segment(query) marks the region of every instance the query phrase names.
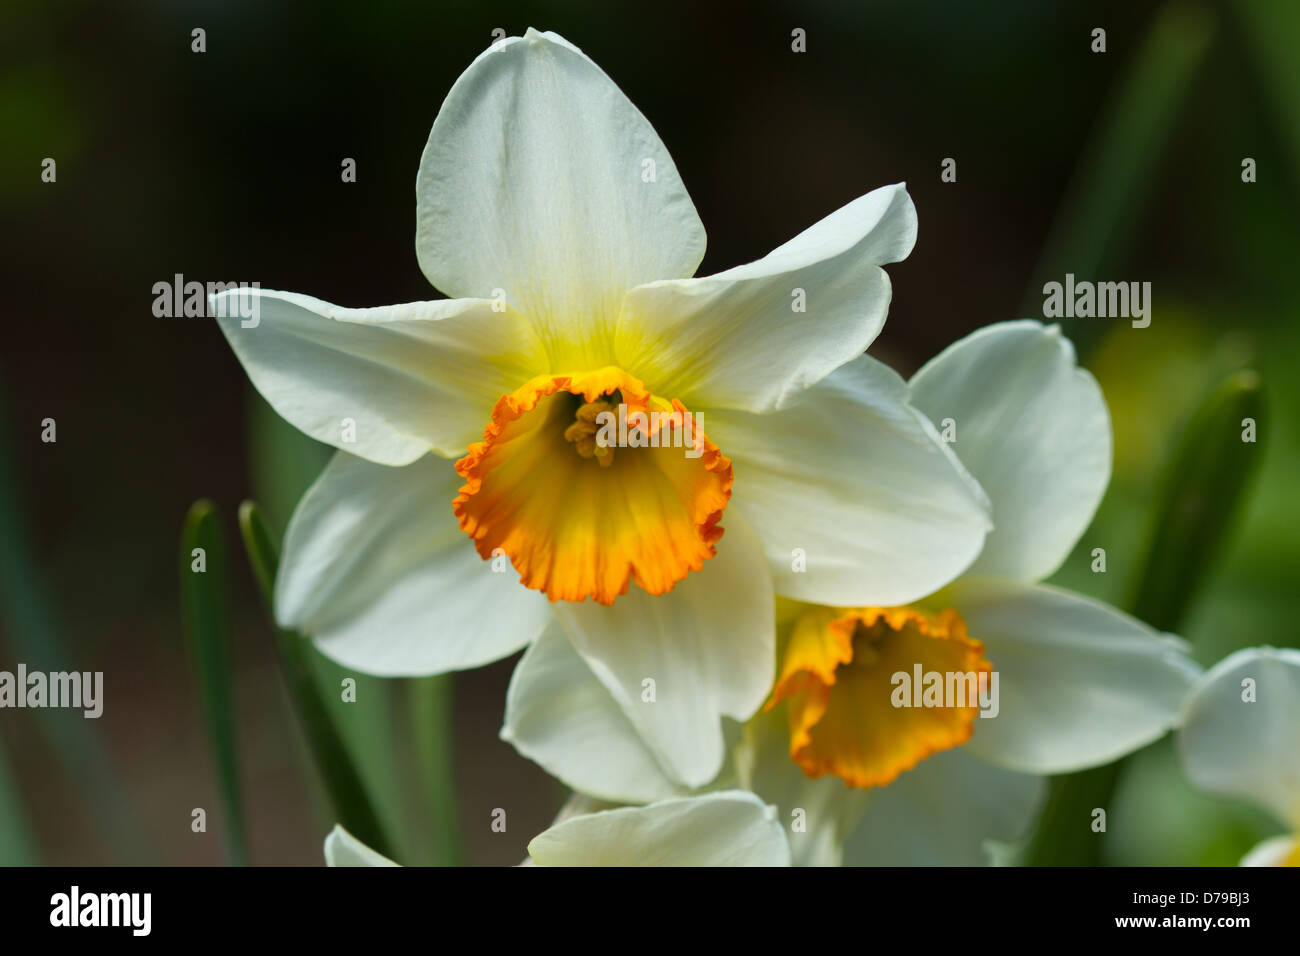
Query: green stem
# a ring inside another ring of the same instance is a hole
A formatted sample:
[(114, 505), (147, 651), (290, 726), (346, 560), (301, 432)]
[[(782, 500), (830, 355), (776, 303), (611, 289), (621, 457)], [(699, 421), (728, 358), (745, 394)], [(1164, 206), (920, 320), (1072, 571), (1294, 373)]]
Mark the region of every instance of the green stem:
[(430, 800), (434, 856), (437, 866), (459, 866), (464, 858), (462, 831), (454, 784), (453, 759), (450, 734), (453, 706), (453, 675), (443, 674), (411, 682), (411, 719), (414, 726), (418, 762)]

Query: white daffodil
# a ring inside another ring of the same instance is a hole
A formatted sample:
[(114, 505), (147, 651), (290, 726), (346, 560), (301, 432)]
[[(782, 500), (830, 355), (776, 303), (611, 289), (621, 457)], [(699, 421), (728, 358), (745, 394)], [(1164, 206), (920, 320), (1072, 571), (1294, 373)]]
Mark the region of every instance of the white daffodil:
[[(995, 527), (968, 573), (936, 593), (901, 606), (828, 605), (789, 600), (778, 603), (780, 671), (765, 713), (749, 723), (738, 751), (738, 780), (783, 809), (796, 862), (937, 863), (985, 863), (984, 842), (1011, 839), (1033, 818), (1044, 776), (1105, 764), (1156, 739), (1173, 725), (1183, 698), (1198, 672), (1179, 641), (1091, 598), (1036, 583), (1059, 567), (1089, 523), (1110, 476), (1110, 423), (1103, 396), (1056, 327), (1021, 321), (989, 326), (954, 344), (920, 370), (909, 384), (910, 399), (954, 440), (954, 448), (992, 500)], [(678, 791), (678, 784), (627, 721), (559, 635), (547, 635), (526, 653), (511, 682), (503, 736), (572, 788), (615, 802), (640, 802)]]
[[(696, 787), (715, 777), (723, 757), (722, 715), (745, 720), (763, 703), (773, 677), (772, 577), (803, 600), (897, 604), (935, 590), (972, 561), (989, 526), (986, 502), (889, 369), (861, 354), (885, 321), (891, 285), (880, 265), (905, 258), (916, 239), (915, 209), (901, 184), (856, 199), (756, 262), (703, 278), (690, 278), (704, 254), (704, 230), (669, 155), (650, 124), (592, 61), (563, 38), (530, 30), (482, 53), (452, 87), (434, 123), (418, 172), (416, 254), (427, 278), (452, 299), (352, 310), (293, 293), (232, 289), (213, 298), (214, 313), (255, 387), (288, 422), (341, 450), (300, 503), (287, 532), (274, 601), (278, 623), (311, 635), (323, 653), (354, 669), (381, 675), (420, 675), (476, 666), (512, 654), (557, 624), (679, 784)], [(600, 418), (620, 408), (632, 427), (613, 442)], [(689, 417), (695, 432), (685, 447), (666, 447), (670, 438)]]
[[(555, 823), (528, 844), (529, 863), (542, 866), (781, 866), (790, 864), (790, 849), (774, 807), (766, 805), (756, 796), (746, 791), (721, 791), (698, 796), (670, 799), (639, 807), (624, 807), (570, 815), (562, 813)], [(397, 866), (358, 840), (339, 825), (325, 838), (324, 855), (328, 866)]]
[(1291, 832), (1262, 842), (1241, 860), (1241, 866), (1300, 866), (1300, 650), (1264, 647), (1241, 650), (1223, 659), (1203, 676), (1189, 694), (1176, 738), (1185, 774), (1196, 786), (1216, 794), (1248, 800), (1270, 811)]

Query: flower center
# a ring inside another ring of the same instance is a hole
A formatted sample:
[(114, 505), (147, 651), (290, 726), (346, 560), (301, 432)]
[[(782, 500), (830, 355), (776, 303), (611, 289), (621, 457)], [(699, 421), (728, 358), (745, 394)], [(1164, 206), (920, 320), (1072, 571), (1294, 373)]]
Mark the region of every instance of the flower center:
[(461, 527), (473, 539), (481, 558), (507, 554), (525, 586), (545, 592), (552, 600), (593, 600), (608, 605), (634, 581), (649, 594), (663, 594), (712, 555), (724, 529), (718, 525), (731, 494), (732, 464), (704, 434), (698, 416), (691, 416), (682, 403), (653, 396), (642, 382), (616, 367), (607, 367), (587, 374), (539, 376), (498, 400), (481, 442), (474, 443), (455, 467), (466, 482), (452, 505)]
[(619, 403), (619, 395), (580, 404), (574, 415), (574, 421), (564, 432), (564, 439), (573, 443), (579, 455), (584, 458), (594, 458), (603, 467), (609, 467), (613, 462), (616, 445), (608, 443), (605, 433), (597, 426), (608, 421), (608, 416), (616, 416)]
[(853, 787), (883, 786), (930, 755), (964, 743), (971, 736), (980, 707), (996, 689), (990, 664), (983, 656), (983, 644), (969, 637), (961, 617), (950, 609), (934, 616), (908, 607), (842, 609), (812, 606), (797, 618), (783, 649), (781, 673), (766, 710), (786, 701), (791, 758), (811, 777), (834, 774)]

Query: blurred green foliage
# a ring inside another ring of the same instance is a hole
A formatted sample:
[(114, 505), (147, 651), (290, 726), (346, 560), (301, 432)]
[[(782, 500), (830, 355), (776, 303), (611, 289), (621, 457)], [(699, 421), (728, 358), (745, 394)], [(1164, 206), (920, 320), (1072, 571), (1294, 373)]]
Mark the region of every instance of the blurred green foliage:
[[(1095, 319), (1065, 323), (1104, 389), (1114, 422), (1115, 452), (1113, 481), (1095, 520), (1053, 582), (1125, 606), (1155, 627), (1180, 631), (1207, 666), (1239, 647), (1300, 641), (1289, 621), (1296, 570), (1300, 563), (1300, 505), (1290, 493), (1300, 464), (1294, 414), (1266, 415), (1258, 379), (1278, 378), (1282, 409), (1300, 409), (1288, 363), (1298, 358), (1292, 323), (1250, 313), (1261, 308), (1293, 317), (1300, 313), (1300, 294), (1276, 283), (1272, 287), (1240, 301), (1181, 301), (1162, 297), (1148, 329), (1115, 328), (1101, 336)], [(1117, 277), (1133, 259), (1127, 253), (1150, 181), (1163, 160), (1162, 142), (1177, 120), (1215, 28), (1216, 16), (1203, 4), (1171, 0), (1157, 12), (1152, 32), (1095, 131), (1060, 210), (1038, 277), (1078, 270), (1086, 278), (1102, 263)], [(1028, 853), (1036, 861), (1219, 865), (1234, 862), (1276, 827), (1264, 816), (1240, 804), (1190, 793), (1167, 741), (1119, 764), (1056, 780)], [(1296, 5), (1253, 0), (1236, 8), (1253, 44), (1281, 135), (1293, 139), (1300, 126), (1300, 107), (1291, 52), (1300, 38)], [(1265, 262), (1277, 269), (1297, 257), (1296, 232), (1263, 244)], [(1088, 837), (1082, 823), (1092, 806), (1110, 807), (1114, 818), (1107, 838)], [(1266, 191), (1293, 201), (1300, 177), (1292, 176)], [(1106, 549), (1107, 571), (1093, 572), (1092, 550)], [(1250, 443), (1243, 439), (1248, 420), (1257, 432)], [(1273, 348), (1277, 338), (1291, 339), (1283, 352)]]
[[(271, 627), (284, 683), (331, 806), (333, 816), (361, 841), (391, 859), (399, 856), (374, 806), (376, 792), (385, 781), (366, 775), (339, 729), (348, 723), (335, 715), (334, 698), (348, 703), (342, 682), (324, 686), (313, 669), (315, 656), (310, 638), (271, 623)], [(249, 567), (271, 611), (281, 549), (267, 527), (256, 504), (248, 500), (240, 506), (239, 523)]]
[(38, 857), (18, 781), (14, 778), (5, 749), (0, 741), (0, 866), (24, 866), (37, 864)]

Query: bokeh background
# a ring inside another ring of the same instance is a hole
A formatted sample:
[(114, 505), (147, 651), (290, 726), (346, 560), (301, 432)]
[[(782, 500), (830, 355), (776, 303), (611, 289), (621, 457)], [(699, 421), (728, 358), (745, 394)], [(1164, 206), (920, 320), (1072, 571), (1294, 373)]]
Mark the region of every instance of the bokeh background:
[[(269, 621), (244, 558), (234, 517), (241, 499), (258, 499), (277, 534), (329, 452), (278, 420), (255, 393), (212, 321), (152, 316), (153, 284), (179, 273), (198, 281), (254, 281), (357, 307), (432, 297), (414, 259), (414, 177), (430, 125), (449, 86), (499, 28), (556, 30), (587, 51), (650, 119), (671, 151), (710, 235), (702, 275), (754, 259), (871, 187), (905, 180), (920, 212), (916, 252), (891, 270), (895, 295), (885, 333), (871, 351), (906, 374), (954, 339), (986, 323), (1042, 313), (1042, 282), (1064, 276), (1153, 282), (1151, 327), (1105, 318), (1065, 323), (1110, 401), (1117, 441), (1114, 480), (1096, 521), (1056, 581), (1130, 607), (1171, 457), (1197, 447), (1194, 410), (1227, 374), (1256, 370), (1265, 389), (1258, 442), (1221, 453), (1223, 468), (1249, 475), (1240, 499), (1201, 503), (1233, 518), (1201, 574), (1187, 573), (1179, 629), (1207, 664), (1240, 646), (1300, 644), (1294, 613), (1299, 558), (1300, 250), (1300, 7), (1291, 0), (1106, 0), (727, 2), (340, 2), (7, 0), (0, 9), (0, 270), (6, 295), (0, 372), (0, 668), (104, 670), (105, 714), (95, 722), (74, 711), (0, 710), (0, 862), (217, 864), (226, 860), (228, 829), (180, 614), (180, 525), (195, 498), (212, 498), (221, 519), (242, 800), (252, 863), (320, 864), (322, 838), (334, 821), (276, 668)], [(336, 703), (334, 717), (406, 862), (516, 863), (566, 794), (496, 736), (512, 660), (438, 681), (360, 681), (357, 704)], [(1230, 863), (1278, 825), (1248, 806), (1191, 792), (1166, 741), (1125, 764), (1104, 843), (1108, 863)], [(319, 659), (312, 664), (323, 687), (337, 688), (343, 671)], [(1091, 548), (1107, 549), (1107, 573), (1090, 572)], [(208, 810), (207, 833), (191, 832), (192, 808)], [(342, 158), (357, 160), (357, 182), (340, 182)], [(940, 182), (943, 158), (957, 159), (957, 182)], [(57, 443), (40, 441), (42, 419), (57, 420)], [(57, 183), (40, 181), (43, 158), (57, 160)], [(191, 53), (192, 28), (206, 30), (206, 53)], [(1093, 27), (1106, 29), (1106, 53), (1091, 52)], [(1242, 183), (1243, 158), (1256, 160), (1258, 182)], [(496, 807), (509, 815), (505, 834), (489, 828)], [(806, 30), (807, 52), (792, 52), (792, 29)]]

